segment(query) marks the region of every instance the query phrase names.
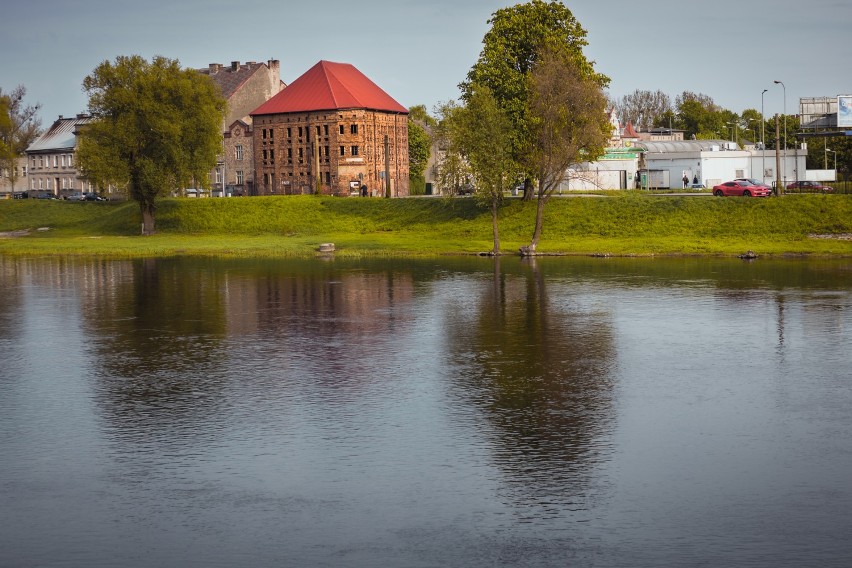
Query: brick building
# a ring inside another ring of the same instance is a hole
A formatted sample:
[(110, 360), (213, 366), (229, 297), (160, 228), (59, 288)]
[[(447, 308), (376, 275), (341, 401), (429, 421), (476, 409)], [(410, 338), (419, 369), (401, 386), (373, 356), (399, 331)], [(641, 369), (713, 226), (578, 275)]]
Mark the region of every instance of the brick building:
[(242, 64), (238, 61), (232, 61), (229, 67), (218, 63), (211, 63), (207, 68), (197, 69), (200, 73), (210, 76), (220, 89), (227, 102), (227, 113), (223, 125), (224, 153), (217, 168), (211, 175), (214, 193), (221, 195), (232, 191), (235, 195), (250, 195), (256, 193), (253, 186), (254, 170), (253, 145), (252, 141), (253, 131), (250, 112), (280, 92), (286, 85), (280, 80), (280, 64), (278, 60), (271, 59), (264, 63), (250, 61)]
[(281, 92), (253, 111), (255, 176), (258, 195), (319, 193), (335, 195), (360, 194), (364, 185), (370, 195), (383, 195), (388, 185), (391, 197), (408, 196), (409, 180), (407, 110), (350, 64), (320, 61)]

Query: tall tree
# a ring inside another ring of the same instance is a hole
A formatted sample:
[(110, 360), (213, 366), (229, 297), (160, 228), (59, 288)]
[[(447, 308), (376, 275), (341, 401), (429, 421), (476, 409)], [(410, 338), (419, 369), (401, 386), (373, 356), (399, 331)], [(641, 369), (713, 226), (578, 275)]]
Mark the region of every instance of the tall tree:
[(191, 69), (182, 69), (177, 61), (158, 56), (149, 62), (139, 56), (118, 56), (114, 63), (104, 60), (82, 84), (89, 97), (89, 110), (94, 119), (81, 133), (77, 159), (87, 178), (100, 184), (127, 185), (132, 198), (139, 203), (143, 222), (143, 234), (153, 235), (157, 198), (198, 179), (203, 188), (209, 183), (208, 176), (222, 150), (221, 125), (225, 115), (226, 103), (217, 87), (209, 77)]
[(425, 180), (424, 175), (431, 153), (432, 138), (429, 132), (436, 121), (426, 113), (424, 105), (418, 105), (409, 109), (408, 122), (408, 134), (410, 177), (411, 194), (423, 194), (425, 189)]
[(605, 112), (607, 102), (600, 79), (587, 74), (574, 55), (562, 45), (551, 44), (545, 46), (528, 79), (529, 96), (527, 114), (530, 135), (523, 157), (528, 171), (532, 171), (538, 181), (535, 226), (530, 245), (522, 249), (522, 253), (534, 253), (541, 237), (545, 205), (564, 178), (570, 166), (583, 161), (594, 161), (603, 154), (611, 134), (611, 125)]
[(454, 101), (447, 101), (436, 106), (435, 111), (438, 118), (435, 134), (438, 149), (437, 156), (436, 179), (442, 193), (451, 197), (461, 193), (470, 185), (471, 173), (469, 165), (463, 156), (459, 140), (455, 131), (456, 115), (462, 108)]
[(616, 112), (622, 124), (632, 123), (636, 127), (646, 130), (659, 124), (662, 118), (673, 111), (671, 98), (660, 90), (653, 91), (637, 89), (615, 102)]
[(517, 169), (511, 155), (510, 135), (512, 128), (511, 122), (506, 114), (499, 106), (491, 91), (485, 86), (473, 84), (470, 89), (470, 93), (466, 106), (459, 108), (452, 118), (449, 131), (470, 167), (474, 183), (474, 198), (489, 208), (491, 213), (493, 242), (492, 255), (500, 254), (500, 244), (498, 224), (498, 214), (505, 190), (517, 178)]
[(28, 146), (41, 134), (41, 121), (36, 117), (41, 105), (26, 105), (23, 101), (26, 94), (26, 88), (20, 85), (6, 94), (0, 87), (0, 170), (7, 170), (11, 186), (13, 188), (18, 176), (18, 172), (15, 166), (18, 158), (23, 155)]
[[(510, 120), (513, 127), (510, 139), (513, 157), (517, 163), (524, 163), (520, 156), (530, 144), (531, 131), (527, 114), (529, 93), (528, 76), (539, 57), (539, 51), (542, 45), (551, 43), (563, 46), (574, 58), (582, 76), (592, 78), (604, 87), (610, 82), (607, 77), (594, 71), (593, 64), (585, 58), (582, 50), (587, 45), (586, 32), (570, 11), (561, 1), (532, 0), (525, 3), (497, 10), (488, 22), (492, 26), (483, 38), (483, 48), (476, 63), (470, 70), (465, 81), (460, 84), (463, 100), (468, 100), (473, 92), (473, 85), (481, 85), (488, 88)], [(526, 172), (524, 187), (524, 199), (531, 199), (533, 172)]]

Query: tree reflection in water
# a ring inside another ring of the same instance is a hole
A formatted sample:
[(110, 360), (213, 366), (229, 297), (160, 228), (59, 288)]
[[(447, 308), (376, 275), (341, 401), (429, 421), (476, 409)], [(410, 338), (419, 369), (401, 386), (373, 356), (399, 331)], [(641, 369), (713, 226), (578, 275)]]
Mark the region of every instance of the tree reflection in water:
[(540, 265), (533, 258), (528, 264), (525, 278), (501, 273), (500, 259), (495, 259), (492, 280), (482, 286), (479, 304), (474, 310), (454, 312), (472, 321), (449, 326), (455, 334), (448, 338), (465, 394), (476, 393), (475, 400), (494, 427), (492, 444), (494, 459), (505, 476), (507, 498), (516, 506), (526, 505), (534, 508), (530, 515), (540, 516), (550, 509), (556, 515), (567, 509), (587, 509), (586, 502), (596, 488), (592, 486), (595, 465), (608, 450), (607, 434), (611, 430), (613, 373), (616, 355), (607, 314), (588, 310), (571, 302), (570, 289), (559, 289), (557, 302), (553, 300)]

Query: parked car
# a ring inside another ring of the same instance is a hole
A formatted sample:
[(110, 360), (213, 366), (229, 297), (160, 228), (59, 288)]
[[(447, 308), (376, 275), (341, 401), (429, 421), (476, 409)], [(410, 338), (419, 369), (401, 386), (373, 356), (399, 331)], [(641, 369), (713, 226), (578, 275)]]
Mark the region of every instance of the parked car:
[(56, 200), (58, 198), (51, 192), (41, 192), (36, 194), (35, 198), (38, 199)]
[(106, 199), (98, 195), (97, 193), (93, 192), (87, 192), (83, 194), (83, 196), (84, 200), (89, 201), (105, 201)]
[(771, 195), (771, 191), (768, 187), (761, 185), (755, 185), (748, 181), (738, 181), (734, 180), (717, 185), (713, 187), (713, 194), (716, 196), (738, 196), (749, 197), (753, 196), (760, 197), (767, 197)]
[(791, 183), (785, 187), (789, 190), (796, 190), (800, 192), (816, 192), (829, 193), (834, 192), (834, 187), (823, 185), (818, 182), (802, 180), (804, 181), (798, 181)]
[(86, 198), (83, 192), (72, 192), (64, 197), (65, 200), (70, 201), (82, 201)]
[(13, 199), (25, 199), (29, 198), (29, 194), (25, 191), (23, 192), (15, 192), (13, 195)]
[(771, 191), (771, 186), (759, 180), (752, 178), (736, 178), (732, 181), (742, 182), (748, 182), (752, 185), (765, 187)]
[(688, 187), (690, 189), (697, 190), (701, 190), (706, 189), (705, 185), (702, 183), (690, 183)]

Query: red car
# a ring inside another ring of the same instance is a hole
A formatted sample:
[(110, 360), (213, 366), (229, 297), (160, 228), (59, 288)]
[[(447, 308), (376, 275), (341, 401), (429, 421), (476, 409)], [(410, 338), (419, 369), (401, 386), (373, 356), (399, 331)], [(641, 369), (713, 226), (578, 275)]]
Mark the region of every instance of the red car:
[(713, 194), (716, 196), (738, 196), (749, 197), (753, 196), (760, 197), (767, 197), (771, 195), (771, 191), (767, 186), (760, 184), (755, 184), (749, 181), (739, 180), (734, 180), (717, 185), (713, 187)]
[(829, 193), (834, 192), (834, 188), (830, 186), (826, 186), (814, 181), (797, 181), (786, 185), (787, 190), (797, 190), (800, 192), (816, 192)]

